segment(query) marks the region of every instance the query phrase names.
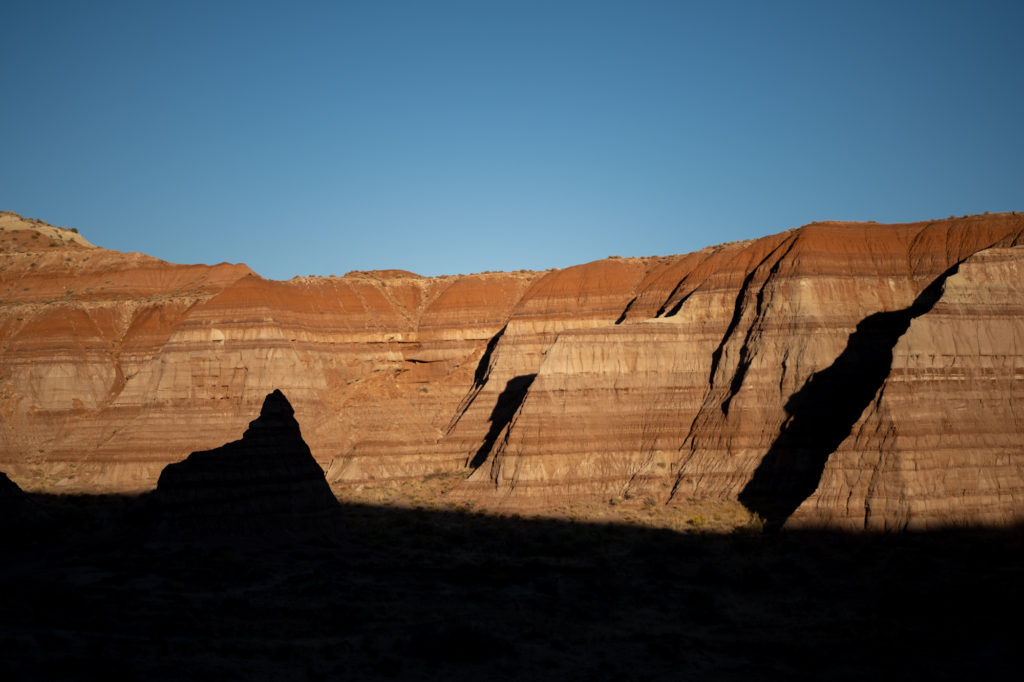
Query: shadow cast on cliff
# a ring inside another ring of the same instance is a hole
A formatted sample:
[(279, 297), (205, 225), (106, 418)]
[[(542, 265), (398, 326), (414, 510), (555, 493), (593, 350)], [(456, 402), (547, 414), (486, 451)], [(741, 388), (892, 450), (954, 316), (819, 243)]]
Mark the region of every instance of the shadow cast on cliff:
[(785, 406), (787, 419), (751, 479), (740, 494), (739, 499), (747, 508), (764, 518), (767, 528), (776, 529), (817, 489), (828, 458), (850, 434), (854, 425), (877, 394), (891, 370), (894, 347), (910, 326), (911, 321), (932, 309), (940, 297), (946, 280), (958, 271), (959, 263), (947, 270), (924, 289), (909, 307), (899, 310), (872, 314), (863, 319), (849, 336), (846, 347), (829, 367), (812, 375), (800, 390), (791, 396)]
[(454, 429), (465, 413), (475, 400), (486, 383), (491, 370), (492, 357), (498, 344), (507, 329), (507, 323), (490, 338), (479, 361), (475, 370), (473, 384), (460, 402), (446, 428), (446, 433), (450, 433)]
[(681, 679), (794, 679), (898, 677), (1012, 679), (1017, 672), (1017, 634), (991, 617), (988, 604), (1012, 614), (1024, 605), (1019, 575), (1024, 529), (966, 530), (894, 535), (795, 532), (772, 534), (687, 535), (645, 528), (343, 504), (344, 527), (334, 537), (258, 546), (154, 542), (147, 531), (153, 515), (147, 498), (35, 496), (34, 501), (54, 521), (30, 538), (8, 545), (0, 569), (0, 672), (4, 679), (99, 679), (115, 669), (134, 679), (197, 679)]
[(525, 399), (527, 391), (534, 381), (536, 374), (527, 374), (514, 377), (508, 381), (502, 393), (498, 396), (489, 418), (490, 426), (481, 446), (469, 462), (469, 467), (476, 468), (483, 464), (492, 450), (499, 437), (509, 424)]

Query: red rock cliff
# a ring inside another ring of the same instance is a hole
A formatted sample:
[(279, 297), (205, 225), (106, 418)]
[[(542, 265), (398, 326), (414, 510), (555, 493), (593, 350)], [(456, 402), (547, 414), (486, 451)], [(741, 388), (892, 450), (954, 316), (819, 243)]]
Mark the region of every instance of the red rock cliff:
[(1024, 520), (1024, 375), (1021, 273), (1024, 217), (1009, 213), (902, 225), (819, 223), (749, 242), (723, 245), (676, 257), (604, 260), (563, 270), (426, 278), (399, 271), (352, 273), (343, 277), (266, 281), (242, 265), (184, 266), (97, 248), (71, 232), (3, 213), (0, 219), (0, 468), (27, 489), (138, 490), (152, 488), (164, 465), (238, 437), (266, 394), (279, 387), (289, 396), (312, 452), (333, 480), (397, 478), (469, 466), (473, 471), (459, 494), (519, 508), (551, 506), (578, 497), (643, 495), (671, 505), (690, 498), (739, 499), (773, 523), (879, 528), (969, 523), (1000, 524)]

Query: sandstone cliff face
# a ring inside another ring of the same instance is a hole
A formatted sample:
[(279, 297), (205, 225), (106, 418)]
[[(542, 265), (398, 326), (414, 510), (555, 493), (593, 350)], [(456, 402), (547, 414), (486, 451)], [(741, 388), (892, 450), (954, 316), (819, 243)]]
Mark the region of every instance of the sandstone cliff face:
[(790, 525), (828, 525), (851, 528), (886, 529), (909, 527), (923, 529), (939, 525), (980, 523), (1006, 525), (1024, 521), (1024, 456), (1022, 450), (1024, 411), (1019, 404), (1024, 381), (1024, 247), (986, 249), (966, 259), (947, 279), (935, 305), (913, 319), (892, 350), (891, 369), (847, 437), (828, 458), (818, 487), (789, 520)]
[[(729, 245), (652, 266), (617, 326), (562, 332), (545, 353), (515, 411), (502, 417), (508, 424), (468, 483), (467, 489), (511, 506), (549, 506), (574, 495), (635, 495), (673, 504), (692, 498), (740, 499), (774, 524), (781, 524), (811, 494), (846, 498), (847, 491), (821, 472), (832, 455), (891, 375), (893, 344), (918, 338), (918, 324), (903, 341), (909, 323), (930, 314), (955, 266), (976, 254), (978, 259), (1021, 241), (1022, 220), (1016, 216), (998, 216), (902, 226), (819, 224), (745, 244)], [(932, 481), (903, 473), (921, 487), (913, 513), (876, 500), (870, 528), (988, 521), (999, 524), (1020, 517), (1024, 464), (1020, 409), (1012, 398), (1020, 380), (1012, 370), (994, 370), (1002, 384), (977, 386), (1002, 407), (976, 419), (963, 414), (977, 436), (960, 445), (951, 425), (937, 431), (932, 441), (962, 453), (951, 472), (947, 453), (923, 451), (916, 466), (932, 470)], [(966, 356), (957, 363), (991, 365), (980, 339), (999, 337), (1005, 346), (999, 366), (1010, 367), (1021, 358), (1010, 349), (1020, 345), (1019, 293), (1004, 282), (1015, 281), (1009, 271), (992, 274), (994, 284), (982, 285), (984, 274), (966, 288), (980, 298), (989, 285), (1000, 291), (988, 310), (999, 329), (984, 330), (968, 317), (960, 317)], [(944, 378), (926, 392), (916, 392), (898, 407), (909, 429), (930, 430), (936, 424), (913, 425), (944, 400), (965, 404)], [(802, 523), (840, 523), (839, 516), (819, 508), (799, 514)], [(963, 477), (975, 482), (956, 489), (957, 496), (986, 498), (976, 505), (948, 499)], [(877, 470), (871, 459), (852, 465), (866, 478)], [(939, 353), (927, 336), (917, 343)]]
[(394, 270), (272, 283), (238, 265), (182, 266), (39, 235), (40, 226), (7, 216), (0, 239), (0, 466), (27, 489), (138, 490), (152, 488), (162, 467), (192, 451), (229, 441), (269, 392), (278, 386), (290, 396), (310, 447), (330, 480), (367, 481), (470, 467), (458, 495), (516, 508), (545, 507), (580, 497), (643, 496), (671, 505), (691, 498), (740, 499), (774, 523), (818, 523), (875, 528), (966, 522), (1003, 523), (1020, 518), (1024, 485), (1024, 422), (1016, 396), (1021, 390), (1021, 292), (1018, 287), (1024, 217), (1005, 214), (901, 225), (819, 223), (765, 238), (664, 258), (610, 259), (557, 271), (426, 278)]
[(417, 475), (462, 460), (424, 458), (455, 410), (475, 365), (473, 356), (499, 329), (536, 273), (495, 274), (429, 279), (395, 271), (276, 282), (264, 281), (242, 265), (178, 266), (140, 255), (52, 243), (36, 233), (36, 224), (24, 220), (15, 230), (9, 222), (0, 234), (0, 445), (11, 474), (29, 489), (84, 491), (140, 491), (152, 488), (163, 466), (197, 449), (214, 447), (233, 438), (270, 391), (280, 387), (290, 396), (314, 453), (336, 476)]

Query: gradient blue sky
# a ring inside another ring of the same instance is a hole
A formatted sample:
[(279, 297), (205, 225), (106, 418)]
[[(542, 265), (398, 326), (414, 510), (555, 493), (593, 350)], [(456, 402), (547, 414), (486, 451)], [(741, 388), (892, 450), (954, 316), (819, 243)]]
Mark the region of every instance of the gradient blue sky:
[(60, 2), (7, 0), (2, 3), (0, 208), (75, 228), (100, 246), (147, 253), (176, 262), (245, 262), (267, 278), (339, 274), (354, 269), (401, 268), (431, 274), (566, 266), (612, 255), (670, 254), (757, 236), (822, 219), (909, 221), (987, 211), (1024, 210), (1024, 2), (527, 2)]

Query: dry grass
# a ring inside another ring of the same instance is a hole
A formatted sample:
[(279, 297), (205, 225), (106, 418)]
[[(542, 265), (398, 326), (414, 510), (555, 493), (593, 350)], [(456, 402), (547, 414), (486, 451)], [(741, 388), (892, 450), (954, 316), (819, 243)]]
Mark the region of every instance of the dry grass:
[(470, 474), (469, 468), (455, 471), (435, 473), (413, 478), (352, 483), (334, 482), (331, 489), (342, 503), (368, 504), (405, 509), (475, 512), (502, 518), (548, 519), (581, 523), (599, 523), (671, 530), (682, 533), (728, 533), (741, 529), (761, 530), (762, 521), (734, 500), (694, 500), (674, 501), (670, 506), (645, 497), (596, 497), (582, 498), (545, 508), (533, 506), (518, 508), (505, 501), (498, 503), (484, 499), (472, 499), (461, 491), (459, 486)]

